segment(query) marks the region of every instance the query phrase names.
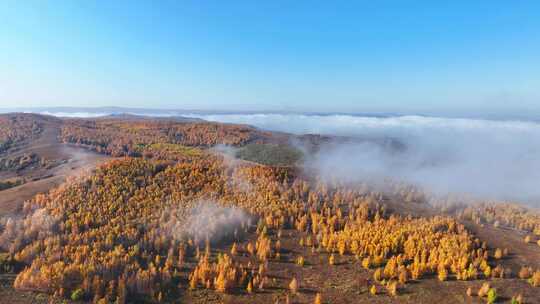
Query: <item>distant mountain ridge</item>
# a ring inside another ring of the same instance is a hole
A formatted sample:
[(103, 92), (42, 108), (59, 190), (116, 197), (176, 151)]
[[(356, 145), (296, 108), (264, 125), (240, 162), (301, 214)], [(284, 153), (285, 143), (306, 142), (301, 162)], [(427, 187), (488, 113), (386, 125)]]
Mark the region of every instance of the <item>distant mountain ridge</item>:
[(8, 107), (0, 108), (0, 113), (18, 112), (37, 113), (65, 117), (96, 117), (114, 115), (132, 115), (158, 117), (170, 117), (188, 115), (259, 115), (272, 114), (287, 115), (326, 116), (341, 115), (345, 116), (382, 118), (408, 116), (435, 117), (448, 118), (481, 119), (502, 121), (509, 120), (520, 120), (525, 121), (540, 122), (540, 117), (534, 113), (500, 113), (488, 112), (464, 114), (449, 114), (433, 113), (411, 112), (348, 112), (338, 111), (332, 112), (284, 110), (268, 110), (264, 111), (242, 110), (211, 110), (189, 109), (160, 109), (108, 106), (110, 107)]
[(237, 114), (241, 115), (262, 114), (280, 114), (284, 115), (291, 114), (314, 115), (320, 116), (337, 115), (367, 116), (370, 117), (385, 117), (400, 116), (396, 113), (356, 113), (334, 112), (315, 112), (287, 111), (283, 110), (279, 111), (251, 111), (209, 110), (187, 109), (163, 109), (141, 108), (119, 107), (10, 107), (6, 108), (0, 108), (0, 113), (17, 112), (24, 112), (46, 114), (57, 116), (78, 117), (93, 117), (124, 114), (144, 116), (161, 117), (179, 116), (188, 114), (199, 115), (232, 115)]

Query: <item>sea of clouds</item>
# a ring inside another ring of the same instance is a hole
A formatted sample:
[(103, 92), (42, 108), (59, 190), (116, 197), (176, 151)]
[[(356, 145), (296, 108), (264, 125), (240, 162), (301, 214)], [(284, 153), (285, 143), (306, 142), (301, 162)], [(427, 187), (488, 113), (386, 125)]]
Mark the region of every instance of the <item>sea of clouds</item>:
[(302, 134), (308, 133), (347, 136), (366, 138), (393, 138), (405, 145), (405, 149), (396, 151), (372, 142), (338, 144), (325, 147), (310, 160), (310, 164), (318, 169), (323, 176), (330, 176), (352, 181), (368, 181), (389, 177), (418, 185), (436, 194), (464, 193), (486, 198), (540, 202), (540, 124), (528, 121), (513, 121), (449, 118), (418, 116), (375, 117), (344, 115), (261, 114), (241, 115), (191, 115), (190, 116), (214, 121), (249, 124), (264, 129)]

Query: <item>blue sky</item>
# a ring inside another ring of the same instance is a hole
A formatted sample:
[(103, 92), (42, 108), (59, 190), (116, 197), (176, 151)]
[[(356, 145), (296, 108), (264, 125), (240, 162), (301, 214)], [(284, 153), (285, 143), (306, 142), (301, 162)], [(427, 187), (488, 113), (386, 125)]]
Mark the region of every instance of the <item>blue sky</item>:
[(0, 107), (27, 106), (122, 106), (156, 108), (231, 110), (285, 110), (306, 111), (451, 113), (486, 112), (540, 113), (540, 1), (274, 1), (63, 1), (8, 1), (0, 1)]

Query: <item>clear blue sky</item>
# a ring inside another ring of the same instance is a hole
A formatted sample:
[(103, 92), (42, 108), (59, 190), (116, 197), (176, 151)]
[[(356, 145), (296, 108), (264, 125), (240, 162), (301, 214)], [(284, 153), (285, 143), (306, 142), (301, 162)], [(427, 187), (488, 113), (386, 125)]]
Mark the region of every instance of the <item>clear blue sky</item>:
[(443, 112), (448, 111), (540, 111), (540, 1), (265, 1), (154, 1), (19, 1), (3, 0), (0, 4), (0, 106), (120, 106), (164, 108), (239, 110), (265, 110)]

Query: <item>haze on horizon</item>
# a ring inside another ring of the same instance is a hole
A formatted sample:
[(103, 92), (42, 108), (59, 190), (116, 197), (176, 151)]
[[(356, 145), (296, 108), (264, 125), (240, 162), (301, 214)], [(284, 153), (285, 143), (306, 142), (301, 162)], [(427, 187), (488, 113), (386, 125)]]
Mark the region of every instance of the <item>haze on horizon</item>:
[(186, 2), (100, 1), (84, 2), (62, 1), (8, 1), (0, 3), (0, 17), (3, 21), (0, 34), (0, 108), (58, 106), (110, 106), (150, 108), (215, 110), (428, 113), (451, 115), (492, 114), (521, 114), (538, 115), (540, 111), (540, 3), (533, 1), (508, 2), (504, 1), (456, 1), (444, 4), (421, 0), (407, 5), (389, 1), (376, 2), (312, 2), (308, 3), (276, 1), (271, 3), (239, 2)]

